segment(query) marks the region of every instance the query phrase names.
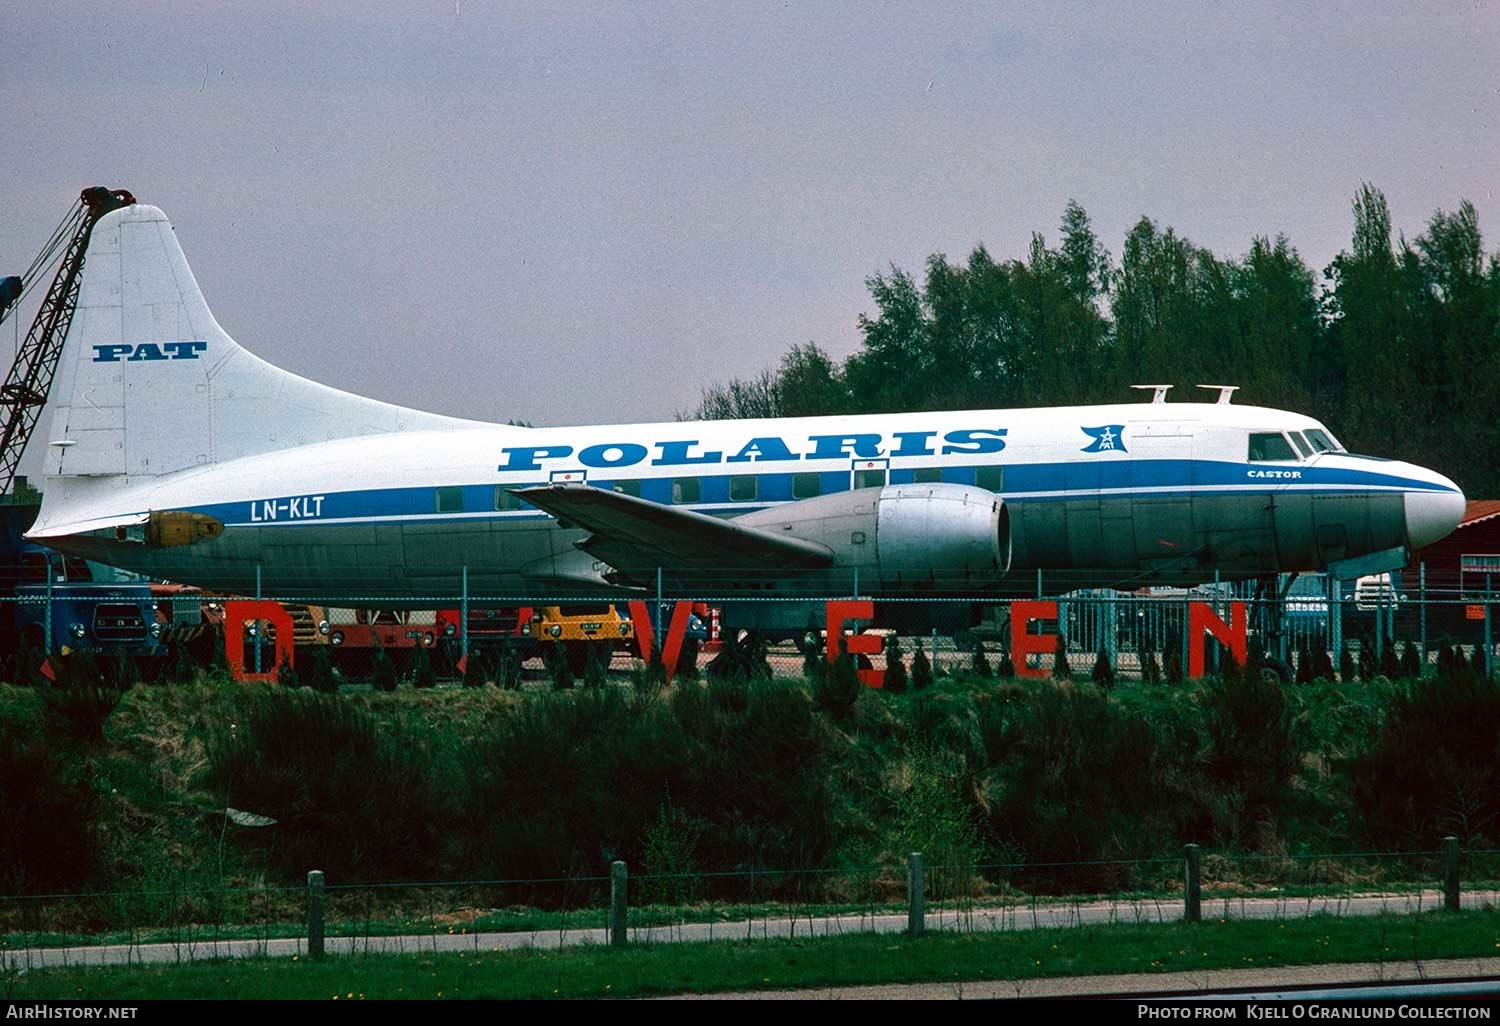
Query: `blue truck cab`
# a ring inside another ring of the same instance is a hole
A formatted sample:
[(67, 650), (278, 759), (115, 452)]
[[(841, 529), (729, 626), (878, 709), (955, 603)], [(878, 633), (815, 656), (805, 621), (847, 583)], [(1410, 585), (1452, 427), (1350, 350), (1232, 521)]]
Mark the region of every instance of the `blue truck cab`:
[(0, 656), (12, 656), (23, 640), (35, 651), (56, 654), (87, 652), (107, 656), (156, 657), (167, 653), (163, 643), (164, 625), (160, 623), (149, 581), (31, 543), (22, 537), (36, 514), (36, 506), (3, 506), (0, 565)]

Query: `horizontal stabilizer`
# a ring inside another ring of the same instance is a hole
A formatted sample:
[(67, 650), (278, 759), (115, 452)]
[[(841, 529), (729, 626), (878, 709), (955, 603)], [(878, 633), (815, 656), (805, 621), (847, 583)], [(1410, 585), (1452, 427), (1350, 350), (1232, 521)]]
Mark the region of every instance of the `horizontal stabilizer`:
[(593, 535), (581, 547), (618, 567), (627, 561), (641, 564), (716, 569), (766, 566), (776, 569), (819, 569), (833, 563), (833, 553), (819, 544), (692, 511), (585, 485), (550, 485), (516, 490), (515, 494), (532, 505), (588, 531)]

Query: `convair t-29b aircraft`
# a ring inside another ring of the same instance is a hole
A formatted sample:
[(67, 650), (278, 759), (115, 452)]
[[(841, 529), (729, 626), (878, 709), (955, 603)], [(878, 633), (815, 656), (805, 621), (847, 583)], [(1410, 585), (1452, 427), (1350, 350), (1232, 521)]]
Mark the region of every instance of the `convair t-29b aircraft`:
[(620, 595), (661, 585), (675, 595), (744, 595), (990, 596), (1032, 587), (1037, 568), (1102, 585), (1187, 584), (1360, 562), (1385, 569), (1456, 527), (1465, 499), (1452, 481), (1424, 467), (1347, 453), (1327, 429), (1307, 416), (1222, 401), (535, 429), (479, 423), (411, 410), (338, 391), (271, 366), (237, 345), (214, 320), (163, 212), (138, 203), (105, 215), (94, 228), (54, 390), (43, 508), (29, 537), (70, 553), (165, 579), (275, 597), (358, 596), (396, 602), (467, 591), (476, 596)]

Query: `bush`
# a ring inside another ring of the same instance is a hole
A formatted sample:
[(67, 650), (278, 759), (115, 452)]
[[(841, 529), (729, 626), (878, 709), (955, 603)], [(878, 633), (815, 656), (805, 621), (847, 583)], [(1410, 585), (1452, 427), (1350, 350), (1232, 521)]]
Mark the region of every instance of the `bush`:
[[(1047, 684), (1004, 696), (1002, 724), (986, 726), (989, 768), (981, 785), (988, 810), (988, 842), (993, 849), (1020, 853), (1030, 863), (1085, 861), (1159, 850), (1166, 839), (1184, 840), (1171, 816), (1186, 803), (1174, 797), (1159, 749), (1159, 732), (1140, 715), (1127, 710), (1100, 690)], [(1030, 887), (1065, 892), (1077, 886), (1116, 886), (1119, 882), (1120, 867), (1087, 866), (1069, 870), (1041, 870), (1030, 876)]]
[(496, 682), (504, 690), (514, 691), (520, 688), (522, 677), (522, 658), (520, 653), (506, 648), (499, 653), (496, 674)]
[(16, 724), (0, 720), (0, 810), (5, 826), (0, 831), (0, 894), (13, 895), (75, 890), (92, 880), (98, 870), (99, 842), (94, 823), (96, 800), (78, 761), (61, 753), (44, 741), (27, 738)]
[(934, 679), (933, 668), (920, 642), (914, 645), (915, 650), (911, 666), (911, 685), (913, 690), (920, 691), (932, 686)]
[(290, 655), (283, 659), (277, 669), (276, 678), (279, 685), (289, 688), (298, 688), (303, 686), (303, 682), (294, 667)]
[(898, 636), (893, 634), (887, 640), (885, 653), (886, 667), (882, 681), (883, 689), (889, 693), (898, 694), (903, 693), (907, 690), (908, 680), (904, 658)]
[(1055, 638), (1053, 667), (1051, 673), (1052, 678), (1056, 680), (1071, 680), (1072, 674), (1067, 655), (1067, 638), (1059, 633)]
[(603, 643), (589, 643), (586, 649), (585, 668), (582, 684), (586, 687), (603, 687), (607, 681), (607, 672), (611, 653), (607, 642)]
[(812, 682), (812, 687), (815, 705), (836, 720), (844, 720), (853, 709), (864, 687), (858, 678), (854, 660), (841, 643), (840, 655), (831, 667)]
[(78, 674), (76, 679), (67, 683), (55, 684), (38, 688), (42, 700), (44, 728), (49, 736), (58, 740), (90, 746), (102, 744), (104, 737), (104, 726), (121, 701), (121, 692), (96, 682), (90, 683), (86, 674)]
[(1016, 668), (1008, 648), (1002, 648), (1001, 659), (997, 667), (997, 676), (1003, 679), (1012, 680), (1016, 678)]
[(1401, 676), (1408, 679), (1419, 679), (1422, 675), (1422, 659), (1418, 651), (1418, 647), (1415, 642), (1407, 641), (1403, 648), (1400, 662), (1401, 668)]
[(1314, 656), (1314, 664), (1312, 673), (1314, 680), (1332, 681), (1336, 678), (1332, 659), (1327, 650), (1320, 647)]
[(1289, 787), (1300, 765), (1301, 751), (1294, 731), (1293, 718), (1282, 689), (1276, 682), (1264, 680), (1257, 674), (1248, 674), (1239, 680), (1208, 681), (1199, 694), (1207, 744), (1200, 761), (1213, 788), (1208, 797), (1216, 844), (1232, 847), (1247, 841), (1260, 848), (1274, 840), (1269, 836), (1257, 836), (1256, 827), (1274, 826), (1277, 812), (1284, 807)]
[(1098, 651), (1095, 663), (1091, 672), (1091, 679), (1097, 684), (1107, 689), (1114, 687), (1115, 677), (1115, 672), (1105, 648), (1101, 646)]
[(480, 688), (485, 686), (487, 679), (484, 665), (485, 661), (482, 650), (472, 649), (467, 653), (462, 680), (463, 686), (467, 688)]
[(1400, 676), (1400, 664), (1397, 654), (1394, 640), (1389, 636), (1385, 639), (1379, 661), (1379, 672), (1388, 679), (1395, 679)]
[(308, 679), (308, 684), (316, 691), (322, 693), (336, 693), (339, 686), (333, 670), (331, 659), (326, 646), (317, 645), (312, 648)]
[[(968, 800), (969, 788), (964, 764), (949, 753), (916, 744), (909, 753), (905, 785), (895, 791), (894, 854), (900, 859), (913, 852), (922, 853), (925, 864), (935, 871), (935, 896), (968, 892), (965, 883), (983, 857), (983, 847)], [(945, 877), (958, 886), (941, 887)]]
[(394, 663), (383, 648), (376, 648), (372, 658), (371, 673), (371, 684), (373, 689), (385, 692), (393, 692), (397, 686), (397, 675)]
[(992, 670), (985, 652), (982, 639), (976, 638), (974, 643), (972, 669), (973, 674), (982, 679), (988, 679), (992, 677)]
[(1339, 655), (1339, 680), (1346, 683), (1351, 682), (1355, 679), (1356, 672), (1354, 658), (1346, 640), (1341, 643)]
[(1450, 672), (1430, 680), (1408, 683), (1396, 693), (1373, 751), (1355, 762), (1352, 773), (1354, 796), (1364, 819), (1364, 829), (1372, 843), (1410, 849), (1435, 849), (1443, 836), (1457, 835), (1465, 847), (1480, 848), (1500, 845), (1500, 686)]
[(209, 787), (222, 804), (277, 819), (277, 824), (242, 833), (239, 842), (263, 848), (266, 858), (289, 879), (299, 879), (311, 868), (322, 868), (340, 882), (430, 879), (444, 870), (442, 838), (455, 817), (444, 799), (449, 791), (436, 780), (429, 752), (388, 721), (378, 721), (368, 710), (329, 694), (256, 688), (237, 696), (234, 722), (213, 732), (207, 745)]
[(552, 686), (555, 691), (565, 691), (574, 688), (575, 679), (562, 645), (558, 644), (548, 644), (544, 658), (544, 664), (552, 679)]
[(417, 688), (430, 688), (435, 686), (436, 678), (430, 652), (427, 648), (419, 644), (414, 649), (412, 659), (412, 685)]

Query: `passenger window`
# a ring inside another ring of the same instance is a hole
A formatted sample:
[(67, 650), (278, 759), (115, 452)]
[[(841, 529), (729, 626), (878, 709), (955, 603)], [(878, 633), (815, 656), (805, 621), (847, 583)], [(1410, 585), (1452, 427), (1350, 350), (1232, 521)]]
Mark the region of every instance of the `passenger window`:
[(1004, 468), (1000, 466), (983, 466), (975, 469), (975, 486), (998, 493), (1004, 491)]
[(854, 474), (854, 488), (858, 489), (883, 486), (886, 481), (886, 473), (884, 469), (872, 469), (870, 470), (857, 470)]
[(942, 470), (939, 468), (919, 468), (914, 473), (913, 479), (915, 483), (937, 483), (942, 481)]
[[(510, 491), (511, 486), (495, 486), (493, 508), (497, 511), (515, 511), (523, 508), (525, 504)], [(526, 486), (514, 486), (518, 487), (528, 487)]]
[(436, 490), (436, 513), (456, 513), (463, 512), (464, 507), (463, 500), (463, 492), (461, 487), (441, 487)]
[(1277, 433), (1254, 433), (1249, 436), (1248, 459), (1252, 462), (1281, 461), (1295, 461), (1297, 456), (1291, 445), (1283, 434)]
[(680, 478), (672, 480), (672, 503), (677, 504), (686, 504), (699, 502), (701, 495), (701, 481), (696, 478)]
[(794, 499), (803, 499), (818, 496), (821, 492), (821, 476), (816, 473), (798, 473), (793, 475), (792, 486), (792, 494)]
[(1313, 450), (1307, 441), (1300, 432), (1291, 432), (1290, 437), (1302, 457), (1305, 458), (1309, 457), (1313, 454)]
[(730, 477), (729, 492), (731, 501), (739, 502), (754, 501), (757, 497), (757, 478), (752, 475), (743, 475)]
[(626, 480), (620, 480), (613, 483), (612, 491), (634, 497), (641, 497), (641, 481), (637, 479), (628, 479)]

